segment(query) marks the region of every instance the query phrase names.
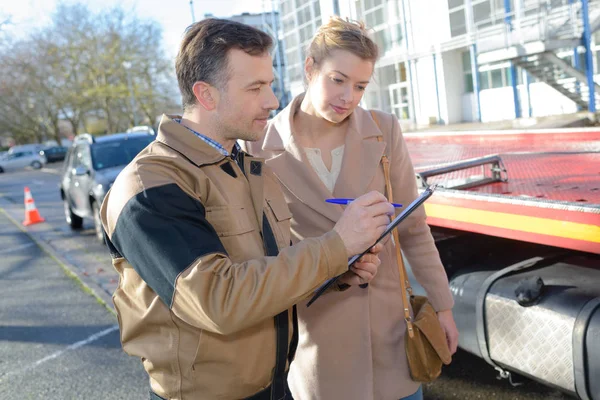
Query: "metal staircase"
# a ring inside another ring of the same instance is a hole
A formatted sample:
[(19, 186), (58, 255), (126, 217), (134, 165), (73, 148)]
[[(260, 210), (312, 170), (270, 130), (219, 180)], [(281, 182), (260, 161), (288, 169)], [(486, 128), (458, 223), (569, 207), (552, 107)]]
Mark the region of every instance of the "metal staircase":
[[(557, 56), (554, 52), (580, 46), (583, 33), (583, 19), (581, 13), (581, 2), (577, 1), (570, 5), (552, 9), (548, 7), (539, 9), (539, 13), (512, 20), (510, 25), (495, 27), (479, 34), (477, 41), (479, 63), (489, 63), (503, 61), (512, 61), (515, 65), (524, 69), (531, 75), (547, 84), (583, 108), (588, 109), (589, 93), (586, 74), (582, 71), (577, 69)], [(589, 4), (589, 14), (590, 26), (592, 33), (600, 28), (600, 0), (591, 0)], [(597, 94), (596, 107), (600, 106), (600, 85), (595, 84), (594, 89)]]
[[(582, 71), (576, 69), (552, 52), (548, 51), (534, 55), (514, 59), (515, 64), (524, 69), (531, 75), (539, 80), (544, 82), (560, 93), (574, 102), (580, 107), (586, 109), (588, 108), (589, 90), (587, 83), (587, 78)], [(600, 85), (595, 84), (595, 92), (599, 94), (596, 98), (597, 109), (600, 109), (600, 89)]]

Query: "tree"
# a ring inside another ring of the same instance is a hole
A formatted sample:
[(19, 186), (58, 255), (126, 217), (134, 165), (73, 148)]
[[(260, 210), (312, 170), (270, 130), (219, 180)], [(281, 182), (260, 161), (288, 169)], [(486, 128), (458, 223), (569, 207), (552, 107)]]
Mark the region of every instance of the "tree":
[[(140, 19), (127, 13), (119, 7), (94, 13), (86, 6), (81, 4), (59, 4), (49, 25), (31, 33), (29, 37), (0, 46), (0, 58), (4, 61), (0, 66), (0, 131), (10, 132), (18, 142), (39, 141), (51, 137), (60, 142), (59, 120), (69, 121), (74, 135), (90, 126), (105, 126), (108, 133), (122, 131), (133, 125), (135, 120), (152, 125), (161, 111), (177, 107), (172, 61), (166, 58), (162, 49), (162, 31), (156, 22)], [(130, 70), (125, 70), (124, 63), (131, 65)], [(128, 76), (131, 84), (131, 92), (128, 85)], [(94, 122), (88, 124), (90, 117)]]

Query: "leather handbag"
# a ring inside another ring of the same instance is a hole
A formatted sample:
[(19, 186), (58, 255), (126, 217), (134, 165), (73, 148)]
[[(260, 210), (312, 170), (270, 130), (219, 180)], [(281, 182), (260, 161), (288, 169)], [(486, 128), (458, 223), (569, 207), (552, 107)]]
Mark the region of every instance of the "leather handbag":
[[(405, 337), (405, 346), (410, 373), (413, 380), (425, 383), (431, 382), (440, 376), (443, 364), (448, 365), (451, 361), (451, 355), (447, 342), (445, 332), (441, 326), (436, 312), (426, 296), (418, 296), (413, 294), (411, 285), (407, 275), (402, 255), (397, 228), (393, 233), (393, 240), (399, 272), (401, 288), (403, 295), (403, 311), (408, 333)], [(383, 166), (387, 197), (389, 202), (394, 202), (389, 169), (389, 160), (384, 153), (381, 160)], [(372, 117), (379, 128), (379, 123), (375, 113), (371, 111)], [(413, 311), (412, 318), (409, 307), (409, 303)], [(378, 141), (382, 141), (382, 137), (378, 136)]]

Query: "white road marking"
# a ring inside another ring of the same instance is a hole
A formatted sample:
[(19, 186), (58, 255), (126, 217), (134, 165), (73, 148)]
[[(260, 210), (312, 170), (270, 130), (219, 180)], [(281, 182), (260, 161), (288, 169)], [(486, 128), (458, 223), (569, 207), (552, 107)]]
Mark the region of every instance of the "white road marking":
[(35, 245), (35, 243), (28, 243), (23, 245), (7, 249), (1, 250), (0, 249), (0, 254), (16, 251), (29, 247)]
[(0, 376), (0, 380), (3, 380), (9, 377), (22, 374), (33, 369), (46, 362), (54, 359), (60, 356), (68, 351), (75, 350), (90, 343), (119, 329), (118, 324), (113, 326), (95, 334), (91, 336), (84, 340), (75, 343), (62, 350), (56, 352), (33, 363), (23, 368), (10, 372), (6, 373), (2, 376)]

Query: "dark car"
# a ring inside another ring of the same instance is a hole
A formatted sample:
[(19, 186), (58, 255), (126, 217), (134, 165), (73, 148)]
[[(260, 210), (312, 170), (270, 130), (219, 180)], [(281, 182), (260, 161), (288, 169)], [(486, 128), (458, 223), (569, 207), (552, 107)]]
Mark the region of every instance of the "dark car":
[(63, 202), (66, 222), (74, 229), (82, 228), (83, 218), (93, 217), (97, 237), (102, 241), (103, 235), (99, 212), (101, 204), (107, 191), (112, 185), (117, 176), (126, 165), (143, 149), (155, 139), (154, 134), (144, 133), (120, 133), (97, 137), (87, 134), (77, 136), (66, 157), (60, 187), (60, 192)]
[(39, 152), (39, 154), (46, 157), (48, 163), (61, 161), (65, 159), (68, 149), (67, 147), (61, 146), (54, 146), (43, 149)]

